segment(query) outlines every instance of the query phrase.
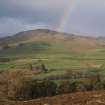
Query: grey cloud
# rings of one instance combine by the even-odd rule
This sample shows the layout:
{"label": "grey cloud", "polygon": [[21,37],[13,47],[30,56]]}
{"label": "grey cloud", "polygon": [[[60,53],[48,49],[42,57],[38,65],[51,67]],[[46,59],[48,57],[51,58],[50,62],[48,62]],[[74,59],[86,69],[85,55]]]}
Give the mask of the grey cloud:
{"label": "grey cloud", "polygon": [[78,33],[89,35],[97,36],[100,35],[105,35],[104,26],[105,28],[105,20],[104,22],[105,16],[105,1],[103,0],[98,1],[94,0],[80,0],[82,1],[78,4],[77,8],[70,18],[69,21],[69,25],[67,25],[67,27],[66,31],[68,31]]}
{"label": "grey cloud", "polygon": [[[28,1],[24,0],[1,0],[0,3],[0,17],[5,17],[20,18],[29,18],[33,19],[32,18],[36,19],[36,21],[41,18],[41,19],[45,19],[45,18],[53,16],[58,17],[61,13],[62,15],[62,11],[59,11],[63,8],[62,7],[64,8],[64,0],[58,0],[61,5],[56,5],[59,3],[55,0],[43,0],[45,1],[39,0],[26,0]],[[43,17],[43,18],[41,17],[42,15]]]}
{"label": "grey cloud", "polygon": [[[24,30],[25,27],[29,25],[29,27],[34,25],[35,26],[33,27],[37,27],[35,25],[39,24],[40,23],[42,23],[42,26],[51,25],[52,27],[56,27],[57,22],[58,22],[61,15],[62,15],[62,11],[59,11],[65,7],[64,5],[66,5],[66,1],[65,3],[64,0],[58,0],[58,1],[54,0],[43,0],[45,1],[39,0],[26,0],[28,1],[24,0],[0,0],[0,32],[2,29],[2,31],[4,30],[8,32],[9,30],[11,33],[12,29],[13,31],[12,33],[16,32],[17,29],[17,32],[22,29]],[[61,5],[58,5],[59,1],[61,3]],[[4,25],[2,22],[4,19]],[[10,27],[9,24],[12,24]],[[10,21],[11,20],[13,21]],[[43,24],[44,23],[46,24]]]}
{"label": "grey cloud", "polygon": [[[0,33],[11,33],[11,34],[24,30],[32,29],[37,28],[44,28],[56,29],[62,16],[63,16],[65,10],[70,2],[70,0],[0,0]],[[96,35],[100,34],[104,35],[105,33],[104,29],[105,25],[104,18],[105,20],[105,0],[75,0],[77,4],[77,5],[74,11],[71,15],[69,19],[68,23],[64,31],[67,32],[86,33],[91,35],[92,34],[96,34]]]}

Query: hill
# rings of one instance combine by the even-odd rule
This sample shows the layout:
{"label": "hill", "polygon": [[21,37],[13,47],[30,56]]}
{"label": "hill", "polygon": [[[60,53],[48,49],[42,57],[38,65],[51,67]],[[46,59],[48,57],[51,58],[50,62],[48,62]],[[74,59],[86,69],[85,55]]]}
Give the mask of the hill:
{"label": "hill", "polygon": [[[0,52],[0,56],[3,52],[4,56],[6,52],[8,56],[9,52],[12,53],[13,56],[17,50],[23,50],[18,54],[27,53],[28,51],[29,48],[30,54],[33,52],[35,53],[38,49],[38,53],[41,49],[41,52],[43,52],[45,48],[47,51],[45,52],[49,52],[50,49],[50,52],[54,53],[58,52],[59,53],[65,52],[70,53],[84,53],[93,51],[100,48],[103,48],[103,46],[102,46],[104,42],[96,39],[97,38],[89,37],[78,36],[71,34],[61,33],[45,29],[37,29],[39,30],[34,30],[22,32],[16,34],[16,35],[9,37],[1,38],[0,41],[0,46],[2,50]],[[10,47],[11,45],[10,49],[2,49],[7,43]],[[23,45],[22,47],[20,46]],[[27,51],[25,51],[26,49]]]}
{"label": "hill", "polygon": [[[60,70],[69,69],[81,69],[93,67],[100,68],[100,67],[104,68],[105,67],[104,63],[105,59],[104,54],[105,56],[105,43],[104,38],[99,38],[89,37],[78,35],[63,33],[58,32],[45,29],[39,29],[37,30],[33,30],[21,32],[16,34],[16,35],[9,37],[1,38],[0,41],[0,62],[3,58],[7,58],[10,59],[10,62],[3,63],[1,62],[0,65],[0,70],[9,69],[27,69],[28,65],[31,64],[32,64],[34,68],[39,62],[40,60],[40,63],[44,63],[48,69],[62,69]],[[64,71],[63,70],[60,74],[64,73]],[[55,76],[56,72],[55,72],[51,74],[54,74]]]}

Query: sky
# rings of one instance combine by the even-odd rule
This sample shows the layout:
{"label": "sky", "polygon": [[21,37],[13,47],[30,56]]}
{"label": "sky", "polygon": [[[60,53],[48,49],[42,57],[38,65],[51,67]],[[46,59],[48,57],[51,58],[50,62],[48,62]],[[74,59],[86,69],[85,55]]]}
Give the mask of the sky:
{"label": "sky", "polygon": [[[63,32],[79,34],[83,35],[96,36],[105,36],[105,0],[0,0],[0,37],[8,35],[13,35],[19,32],[27,30],[40,29],[49,29]],[[61,27],[62,25],[62,29]]]}

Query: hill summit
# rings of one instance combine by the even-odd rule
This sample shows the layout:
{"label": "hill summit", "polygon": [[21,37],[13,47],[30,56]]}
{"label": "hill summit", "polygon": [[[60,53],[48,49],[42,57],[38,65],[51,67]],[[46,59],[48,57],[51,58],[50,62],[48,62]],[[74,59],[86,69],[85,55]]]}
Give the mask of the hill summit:
{"label": "hill summit", "polygon": [[[3,38],[0,39],[0,48],[3,50],[0,51],[0,56],[2,56],[8,53],[9,54],[16,55],[15,53],[21,49],[20,54],[27,53],[31,55],[33,53],[37,52],[41,52],[43,53],[44,51],[49,52],[54,54],[57,53],[82,53],[93,52],[97,50],[95,49],[100,49],[104,47],[104,43],[105,43],[102,39],[98,38],[89,37],[85,36],[71,34],[59,32],[54,31],[46,29],[39,29],[35,30],[31,30],[22,32],[20,32],[12,36]],[[3,49],[2,48],[6,46],[7,48],[6,44],[7,45],[11,47],[8,49]],[[20,45],[23,45],[21,48]]]}

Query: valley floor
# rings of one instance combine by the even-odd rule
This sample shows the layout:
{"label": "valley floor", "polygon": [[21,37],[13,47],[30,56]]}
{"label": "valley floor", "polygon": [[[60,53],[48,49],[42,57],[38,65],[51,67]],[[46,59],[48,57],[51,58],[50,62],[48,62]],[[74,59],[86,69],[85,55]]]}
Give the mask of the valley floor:
{"label": "valley floor", "polygon": [[0,105],[105,105],[105,91],[99,91],[95,92],[96,91],[92,92],[81,92],[70,94],[61,95],[52,97],[50,97],[39,99],[27,101],[22,101],[12,102],[14,101],[10,102],[8,101],[4,103],[0,103]]}

